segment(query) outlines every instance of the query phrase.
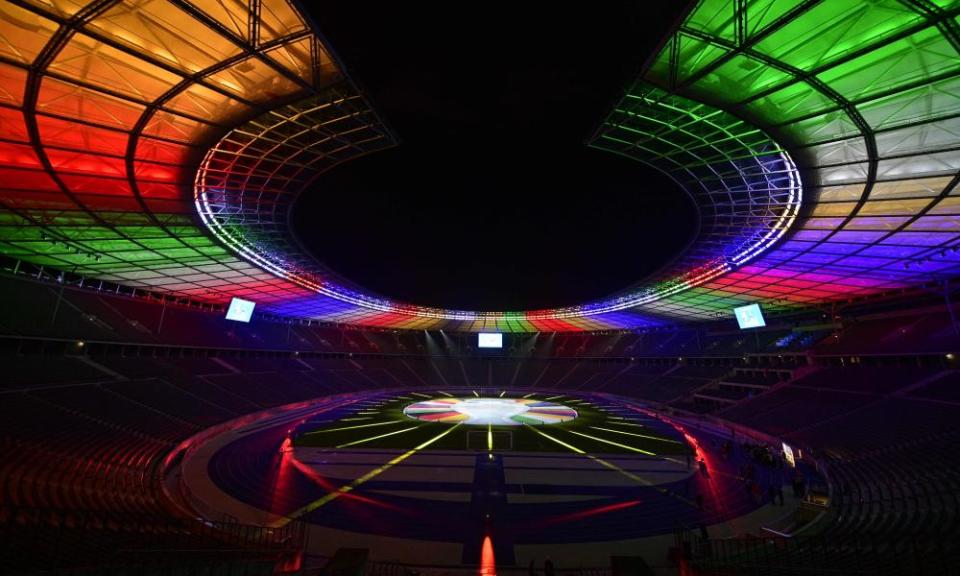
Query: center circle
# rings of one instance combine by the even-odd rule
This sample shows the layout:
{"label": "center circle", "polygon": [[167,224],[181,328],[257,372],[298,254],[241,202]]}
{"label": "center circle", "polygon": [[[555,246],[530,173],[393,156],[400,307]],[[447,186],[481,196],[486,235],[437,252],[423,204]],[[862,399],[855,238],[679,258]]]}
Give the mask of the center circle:
{"label": "center circle", "polygon": [[484,398],[438,398],[410,404],[404,408],[404,415],[410,418],[428,422],[460,423],[470,425],[505,425],[509,426],[553,424],[573,420],[579,415],[573,408],[547,401],[521,398]]}

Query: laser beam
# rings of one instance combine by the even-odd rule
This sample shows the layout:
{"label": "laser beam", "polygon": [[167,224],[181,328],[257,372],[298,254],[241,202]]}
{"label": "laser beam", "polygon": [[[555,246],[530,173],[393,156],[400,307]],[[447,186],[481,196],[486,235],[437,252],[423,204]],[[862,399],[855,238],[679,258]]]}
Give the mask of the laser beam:
{"label": "laser beam", "polygon": [[405,460],[419,451],[429,446],[460,427],[460,422],[436,436],[424,442],[410,450],[394,458],[383,465],[370,471],[366,474],[313,502],[291,513],[279,522],[279,526],[275,523],[274,527],[283,526],[299,517],[311,512],[343,495],[352,491],[359,486]]}
{"label": "laser beam", "polygon": [[647,435],[631,432],[600,427],[596,426],[588,426],[592,429],[628,435],[643,438],[665,442],[683,445],[682,442],[665,438]]}
{"label": "laser beam", "polygon": [[309,435],[332,432],[365,428],[398,424],[403,422],[399,420],[394,420],[396,421],[380,422],[367,424],[363,424],[330,429],[313,431],[305,433],[304,436]]}
{"label": "laser beam", "polygon": [[648,451],[624,444],[589,435],[571,430],[565,430],[569,433],[584,437],[593,440],[643,454],[653,456],[658,456],[655,453]]}
{"label": "laser beam", "polygon": [[342,448],[365,443],[375,440],[399,434],[419,428],[420,424],[412,427],[376,436],[358,440],[335,446],[337,448]]}
{"label": "laser beam", "polygon": [[572,445],[562,441],[541,431],[538,429],[528,424],[524,424],[524,426],[542,436],[552,441],[557,444],[562,446],[576,453],[585,455],[586,452]]}
{"label": "laser beam", "polygon": [[528,428],[559,445],[563,446],[576,453],[582,455],[611,470],[619,473],[636,482],[652,488],[665,495],[671,496],[692,506],[695,505],[693,501],[666,490],[656,485],[642,477],[626,470],[597,456],[590,454],[579,448],[547,434],[529,425],[524,425]]}

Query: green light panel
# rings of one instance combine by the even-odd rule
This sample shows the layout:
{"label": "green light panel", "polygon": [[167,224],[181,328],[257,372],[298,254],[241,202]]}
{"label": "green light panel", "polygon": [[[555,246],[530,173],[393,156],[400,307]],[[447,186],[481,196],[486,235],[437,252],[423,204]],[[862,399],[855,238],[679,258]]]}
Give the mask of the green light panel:
{"label": "green light panel", "polygon": [[692,320],[729,316],[731,307],[756,300],[771,312],[876,294],[953,277],[960,271],[960,205],[956,196],[960,158],[960,3],[916,1],[709,1],[699,2],[650,65],[642,80],[673,94],[714,105],[766,131],[790,152],[802,173],[805,198],[804,212],[783,241],[752,263],[690,291],[641,308],[646,311]]}

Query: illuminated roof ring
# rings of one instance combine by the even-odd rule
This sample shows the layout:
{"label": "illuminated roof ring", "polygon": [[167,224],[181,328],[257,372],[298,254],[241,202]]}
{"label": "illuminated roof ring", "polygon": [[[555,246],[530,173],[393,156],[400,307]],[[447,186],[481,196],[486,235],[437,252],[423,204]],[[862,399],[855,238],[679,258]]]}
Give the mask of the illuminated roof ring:
{"label": "illuminated roof ring", "polygon": [[[513,313],[529,321],[587,317],[637,307],[689,289],[745,264],[777,242],[795,220],[803,198],[799,173],[788,153],[760,130],[718,109],[671,95],[650,85],[641,95],[631,95],[631,106],[606,122],[593,146],[644,162],[668,174],[686,190],[701,210],[701,228],[697,239],[671,269],[661,271],[656,281],[608,299],[573,307]],[[393,138],[359,95],[334,86],[328,94],[269,113],[231,131],[207,153],[197,173],[194,194],[198,213],[212,234],[249,261],[304,288],[336,300],[380,312],[442,320],[475,321],[511,313],[450,310],[398,303],[348,285],[290,241],[286,214],[299,194],[307,192],[320,174],[338,164],[395,145]],[[627,133],[631,141],[617,137]]]}

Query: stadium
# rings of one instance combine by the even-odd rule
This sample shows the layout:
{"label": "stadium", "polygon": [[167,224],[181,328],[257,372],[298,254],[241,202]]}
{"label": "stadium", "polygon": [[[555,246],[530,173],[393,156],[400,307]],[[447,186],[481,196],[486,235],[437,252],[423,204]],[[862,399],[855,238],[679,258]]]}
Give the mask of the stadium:
{"label": "stadium", "polygon": [[0,0],[0,448],[0,574],[155,575],[494,576],[960,574],[960,359],[957,281],[960,276],[960,2],[953,0],[695,0],[591,6],[433,6],[262,0]]}

